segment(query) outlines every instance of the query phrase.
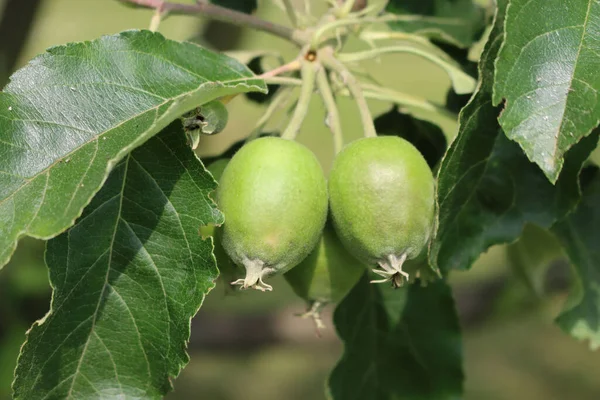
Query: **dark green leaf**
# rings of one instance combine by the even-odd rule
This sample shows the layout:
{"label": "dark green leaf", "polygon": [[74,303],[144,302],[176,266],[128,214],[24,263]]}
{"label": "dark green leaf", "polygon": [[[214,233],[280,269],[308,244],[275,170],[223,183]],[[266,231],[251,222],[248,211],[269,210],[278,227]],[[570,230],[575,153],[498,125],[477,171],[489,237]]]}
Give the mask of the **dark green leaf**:
{"label": "dark green leaf", "polygon": [[[252,92],[247,93],[246,97],[252,101],[261,104],[265,103],[272,99],[272,98],[280,87],[280,85],[272,84],[268,86],[268,93]],[[258,75],[267,72],[263,69],[260,57],[256,57],[247,64],[250,70],[254,73]]]}
{"label": "dark green leaf", "polygon": [[410,142],[421,152],[431,168],[434,168],[446,151],[447,142],[444,133],[438,126],[426,121],[418,119],[410,115],[399,112],[395,106],[387,112],[377,117],[374,121],[376,130],[379,135],[386,135],[399,136]]}
{"label": "dark green leaf", "polygon": [[393,22],[389,25],[395,30],[419,34],[460,47],[466,48],[476,41],[477,35],[481,33],[485,24],[484,11],[471,0],[390,0],[386,8],[388,12],[399,15],[414,16],[414,18]]}
{"label": "dark green leaf", "polygon": [[210,0],[210,2],[221,6],[239,11],[250,14],[256,10],[258,6],[257,0]]}
{"label": "dark green leaf", "polygon": [[563,166],[565,153],[597,126],[600,120],[600,102],[598,98],[600,87],[600,75],[597,70],[600,63],[600,37],[597,30],[600,20],[600,3],[596,0],[511,0],[507,13],[505,27],[506,31],[505,40],[498,57],[493,96],[494,105],[505,99],[505,107],[500,118],[500,124],[509,138],[518,142],[530,159],[538,165],[552,182],[556,182]]}
{"label": "dark green leaf", "polygon": [[329,382],[329,392],[333,400],[452,400],[461,398],[463,382],[461,338],[459,324],[450,289],[444,281],[440,280],[424,288],[414,284],[395,290],[387,285],[370,284],[366,275],[335,310],[334,322],[338,332],[345,345],[344,354],[332,373]]}
{"label": "dark green leaf", "polygon": [[583,197],[576,210],[553,228],[565,248],[568,255],[575,268],[577,276],[576,286],[572,290],[564,310],[557,319],[559,326],[574,337],[580,340],[589,340],[591,347],[595,349],[600,348],[600,273],[600,172],[595,166],[583,171],[591,174],[591,181],[584,186]]}
{"label": "dark green leaf", "polygon": [[443,160],[438,179],[438,199],[439,219],[436,234],[430,249],[430,258],[443,272],[452,269],[468,269],[480,254],[494,244],[511,242],[519,236],[526,222],[531,222],[547,229],[575,206],[579,198],[578,176],[581,166],[597,143],[598,134],[588,137],[570,151],[564,171],[556,185],[552,185],[538,168],[526,158],[519,146],[506,138],[498,124],[497,117],[500,110],[491,103],[494,61],[502,39],[503,15],[506,4],[505,0],[499,3],[499,10],[493,31],[483,53],[480,68],[481,81],[478,91],[461,113],[459,134]]}
{"label": "dark green leaf", "polygon": [[71,225],[101,186],[111,168],[128,153],[185,112],[219,97],[255,90],[265,90],[264,81],[255,78],[247,68],[231,58],[211,52],[193,44],[170,41],[159,34],[146,31],[130,31],[89,42],[72,44],[52,48],[15,74],[4,92],[0,93],[0,267],[6,264],[15,247],[18,238],[24,235],[47,239],[57,235]]}
{"label": "dark green leaf", "polygon": [[51,310],[47,316],[32,327],[19,359],[14,386],[16,399],[89,399],[93,398],[160,399],[171,387],[171,380],[189,360],[185,350],[190,332],[190,319],[197,311],[217,276],[211,241],[202,241],[198,228],[209,223],[222,223],[223,219],[208,195],[217,185],[186,144],[181,124],[174,123],[161,133],[127,156],[115,167],[105,184],[72,228],[48,242],[46,258],[54,291]]}
{"label": "dark green leaf", "polygon": [[509,265],[514,274],[534,293],[540,296],[544,294],[546,274],[552,263],[564,257],[562,246],[554,234],[547,230],[532,224],[526,224],[521,235],[517,241],[507,246],[507,253],[509,261]]}
{"label": "dark green leaf", "polygon": [[473,94],[468,94],[458,95],[453,89],[449,89],[446,96],[446,107],[449,111],[454,113],[459,114],[462,109],[467,105]]}

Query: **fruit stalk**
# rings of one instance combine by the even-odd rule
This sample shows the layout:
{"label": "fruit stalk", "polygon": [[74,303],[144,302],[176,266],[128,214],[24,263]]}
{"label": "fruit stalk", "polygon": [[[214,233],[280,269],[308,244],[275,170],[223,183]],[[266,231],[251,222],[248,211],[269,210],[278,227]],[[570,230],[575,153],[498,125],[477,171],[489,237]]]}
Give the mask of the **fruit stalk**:
{"label": "fruit stalk", "polygon": [[327,117],[326,122],[332,133],[334,141],[334,149],[336,155],[343,148],[343,135],[339,113],[336,102],[331,89],[326,73],[324,69],[320,69],[317,73],[317,86],[327,110]]}
{"label": "fruit stalk", "polygon": [[258,138],[261,132],[266,125],[271,119],[276,112],[283,108],[287,108],[289,104],[292,97],[293,92],[292,88],[287,87],[283,88],[276,93],[263,114],[263,115],[256,124],[253,130],[247,138],[247,142]]}
{"label": "fruit stalk", "polygon": [[332,53],[331,49],[328,51],[324,51],[322,55],[322,59],[325,66],[333,70],[340,75],[341,79],[346,85],[351,94],[355,100],[359,109],[363,126],[364,137],[377,137],[377,135],[373,121],[373,119],[359,82],[354,76],[343,64],[338,61]]}
{"label": "fruit stalk", "polygon": [[294,27],[298,27],[298,20],[295,9],[293,5],[291,0],[283,0],[283,5],[284,3],[285,10],[289,18],[291,23]]}
{"label": "fruit stalk", "polygon": [[314,89],[316,70],[321,66],[317,63],[304,60],[303,59],[301,73],[303,82],[299,99],[293,115],[287,127],[281,136],[283,139],[294,140],[307,114]]}

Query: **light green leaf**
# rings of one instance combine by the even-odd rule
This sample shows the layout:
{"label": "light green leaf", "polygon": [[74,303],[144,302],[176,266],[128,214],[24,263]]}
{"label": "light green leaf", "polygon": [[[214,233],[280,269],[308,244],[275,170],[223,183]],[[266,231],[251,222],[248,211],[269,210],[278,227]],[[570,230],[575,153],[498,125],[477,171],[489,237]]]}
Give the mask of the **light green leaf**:
{"label": "light green leaf", "polygon": [[190,319],[196,313],[218,274],[210,240],[202,241],[198,228],[209,223],[221,224],[224,220],[208,196],[217,185],[186,144],[181,124],[175,123],[121,160],[73,228],[47,243],[46,258],[54,291],[50,313],[31,328],[19,359],[14,386],[15,399],[160,399],[171,387],[171,380],[189,360],[185,350],[190,333]]}
{"label": "light green leaf", "polygon": [[366,275],[335,310],[334,322],[338,332],[345,345],[344,354],[329,379],[329,392],[332,400],[457,400],[461,398],[463,389],[462,352],[460,328],[450,289],[442,279],[424,288],[414,284],[395,290],[386,285],[370,284]]}
{"label": "light green leaf", "polygon": [[[384,54],[399,53],[409,53],[423,58],[435,64],[442,69],[449,77],[453,88],[457,94],[466,94],[471,93],[475,90],[476,84],[476,80],[464,71],[460,65],[443,51],[425,39],[421,40],[395,40],[394,45],[376,47],[370,50],[351,53],[342,53],[338,55],[339,60],[345,62],[349,63],[373,59]],[[372,42],[378,39],[394,39],[394,32],[366,32],[360,37]]]}
{"label": "light green leaf", "polygon": [[12,76],[10,83],[0,95],[0,267],[5,265],[14,250],[18,238],[24,235],[47,239],[59,234],[71,225],[101,186],[111,168],[127,154],[185,112],[220,97],[254,90],[265,91],[264,81],[255,78],[251,71],[233,59],[209,51],[194,44],[171,41],[158,34],[147,31],[128,31],[117,35],[103,37],[95,41],[71,44],[52,48]]}
{"label": "light green leaf", "polygon": [[504,110],[499,121],[507,136],[520,144],[530,160],[537,164],[552,183],[556,182],[563,166],[565,152],[587,135],[600,123],[600,75],[597,70],[600,63],[600,37],[597,32],[600,21],[600,3],[596,0],[511,0],[507,13],[505,28],[505,39],[497,59],[493,99],[495,105],[505,99]]}
{"label": "light green leaf", "polygon": [[600,172],[596,167],[592,167],[584,173],[592,175],[591,180],[584,189],[582,199],[576,210],[563,221],[557,224],[553,229],[562,243],[576,271],[576,285],[572,289],[564,310],[557,319],[558,326],[579,340],[589,340],[590,346],[594,349],[600,348],[600,207]]}
{"label": "light green leaf", "polygon": [[417,34],[464,48],[468,47],[477,40],[477,34],[484,29],[485,22],[483,10],[472,0],[390,0],[387,5],[386,11],[397,15],[406,17],[390,23],[390,27],[398,31]]}

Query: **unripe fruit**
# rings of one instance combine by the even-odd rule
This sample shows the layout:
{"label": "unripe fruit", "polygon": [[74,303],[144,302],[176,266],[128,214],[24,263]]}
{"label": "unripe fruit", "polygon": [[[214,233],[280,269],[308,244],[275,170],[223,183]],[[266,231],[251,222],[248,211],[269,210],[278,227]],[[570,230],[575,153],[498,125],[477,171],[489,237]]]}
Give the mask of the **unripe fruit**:
{"label": "unripe fruit", "polygon": [[275,137],[266,137],[252,140],[235,154],[224,171],[217,194],[217,204],[225,216],[222,241],[224,249],[235,263],[246,268],[246,278],[235,282],[245,289],[250,287],[260,290],[272,290],[271,286],[264,283],[263,279],[277,272],[282,273],[299,264],[316,246],[325,223],[328,205],[326,181],[320,165],[312,152],[299,143]]}
{"label": "unripe fruit", "polygon": [[329,180],[330,207],[335,228],[343,244],[356,258],[369,265],[378,264],[381,268],[373,271],[386,278],[378,282],[392,281],[395,287],[400,287],[409,276],[401,267],[405,260],[416,258],[427,245],[432,228],[434,213],[434,181],[432,173],[424,158],[414,146],[402,138],[389,136],[387,137],[363,138],[351,143],[342,150],[334,161]]}
{"label": "unripe fruit", "polygon": [[358,281],[365,271],[365,266],[348,252],[340,242],[331,224],[326,224],[319,243],[312,253],[298,265],[287,272],[284,276],[296,294],[309,304],[309,310],[303,317],[313,317],[318,328],[323,327],[319,315],[320,310],[329,303],[338,303],[345,297]]}

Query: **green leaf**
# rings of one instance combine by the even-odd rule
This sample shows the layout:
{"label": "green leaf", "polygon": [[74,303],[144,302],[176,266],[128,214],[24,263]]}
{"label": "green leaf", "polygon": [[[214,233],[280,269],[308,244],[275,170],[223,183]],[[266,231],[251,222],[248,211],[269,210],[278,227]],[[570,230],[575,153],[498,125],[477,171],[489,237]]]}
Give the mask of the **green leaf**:
{"label": "green leaf", "polygon": [[210,0],[211,3],[215,4],[249,14],[255,11],[258,7],[257,0]]}
{"label": "green leaf", "polygon": [[600,207],[600,173],[596,167],[590,167],[583,176],[592,174],[591,180],[584,188],[582,199],[576,210],[565,219],[557,224],[553,229],[559,238],[576,270],[577,278],[576,286],[572,289],[564,310],[557,319],[558,326],[579,340],[589,340],[590,346],[594,349],[600,348]]}
{"label": "green leaf", "polygon": [[453,269],[468,269],[480,254],[494,244],[511,242],[517,238],[528,221],[548,229],[575,206],[579,198],[578,176],[581,166],[597,143],[598,135],[589,136],[570,151],[564,171],[556,185],[552,185],[538,168],[526,158],[519,146],[506,138],[498,124],[497,117],[500,110],[491,103],[494,61],[502,39],[503,13],[506,8],[506,0],[499,1],[499,8],[493,31],[482,55],[480,67],[480,83],[478,91],[461,113],[459,118],[460,126],[459,133],[442,162],[438,179],[438,192],[437,197],[439,214],[436,234],[430,248],[430,261],[444,272]]}
{"label": "green leaf", "polygon": [[211,241],[203,241],[199,233],[199,227],[211,223],[222,224],[223,218],[208,195],[217,185],[186,143],[181,124],[175,123],[129,155],[116,166],[103,187],[71,229],[47,243],[46,258],[54,291],[50,313],[31,328],[19,359],[14,386],[16,399],[117,398],[159,399],[172,387],[170,381],[189,360],[185,350],[190,333],[190,319],[197,311],[217,276]]}
{"label": "green leaf", "polygon": [[477,40],[477,35],[481,33],[485,25],[484,11],[471,0],[390,0],[386,8],[388,12],[399,15],[405,15],[409,18],[393,22],[388,25],[395,30],[422,35],[440,41],[464,48],[468,47]]}
{"label": "green leaf", "polygon": [[375,58],[383,54],[400,53],[407,53],[416,55],[425,59],[435,64],[446,72],[451,81],[453,89],[459,94],[463,94],[472,93],[475,89],[476,85],[476,81],[473,77],[463,70],[462,66],[440,48],[432,44],[427,39],[409,41],[395,40],[395,45],[375,47],[374,40],[389,39],[394,40],[394,32],[368,32],[360,36],[372,44],[373,49],[351,53],[343,53],[338,55],[339,60],[346,63],[351,63]]}
{"label": "green leaf", "polygon": [[595,0],[511,0],[507,13],[505,26],[506,36],[497,60],[493,100],[495,105],[505,99],[505,107],[500,118],[500,124],[509,138],[519,143],[529,158],[541,168],[550,181],[556,182],[563,166],[565,153],[584,137],[588,136],[600,121],[600,75],[597,70],[600,63],[600,40],[597,30],[600,23],[600,3]]}
{"label": "green leaf", "polygon": [[55,236],[71,225],[101,186],[108,173],[118,161],[185,112],[219,97],[255,90],[265,90],[264,81],[255,78],[247,68],[231,58],[211,52],[194,44],[171,41],[158,34],[147,31],[128,31],[117,35],[103,37],[95,41],[71,44],[52,48],[15,74],[9,84],[0,95],[0,267],[6,264],[15,247],[18,238],[25,235],[47,239]]}
{"label": "green leaf", "polygon": [[461,398],[463,382],[461,337],[458,319],[450,289],[446,283],[440,280],[424,288],[414,284],[394,291],[390,286],[370,284],[366,275],[335,310],[334,321],[338,332],[345,345],[343,357],[333,371],[329,381],[330,397],[335,400],[452,400]]}

